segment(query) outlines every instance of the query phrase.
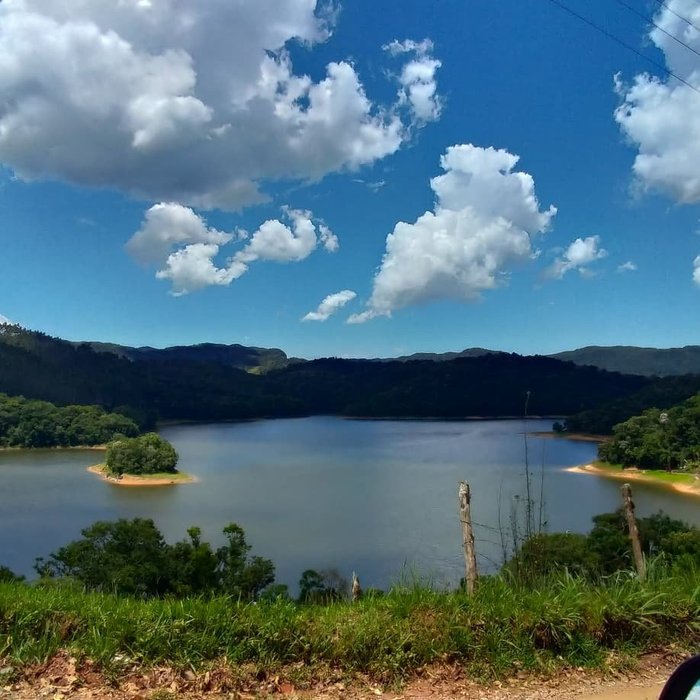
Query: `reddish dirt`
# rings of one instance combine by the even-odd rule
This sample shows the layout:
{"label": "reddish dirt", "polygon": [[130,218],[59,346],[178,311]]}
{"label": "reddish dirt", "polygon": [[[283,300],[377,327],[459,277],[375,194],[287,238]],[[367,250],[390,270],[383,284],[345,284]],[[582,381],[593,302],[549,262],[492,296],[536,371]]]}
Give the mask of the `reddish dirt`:
{"label": "reddish dirt", "polygon": [[[358,678],[348,684],[334,680],[323,682],[309,689],[299,690],[292,683],[277,676],[258,675],[258,680],[246,682],[222,667],[199,675],[191,673],[180,674],[168,669],[156,669],[146,672],[132,670],[117,679],[108,680],[88,662],[80,664],[66,654],[60,654],[46,664],[25,671],[22,678],[0,687],[0,700],[252,700],[268,698],[310,700],[470,700],[651,700],[657,698],[665,680],[682,658],[671,654],[645,656],[634,671],[605,674],[575,669],[563,671],[552,677],[542,679],[522,672],[513,678],[488,685],[480,684],[465,677],[458,667],[442,667],[424,670],[421,675],[400,688],[384,687]],[[3,674],[9,671],[0,664],[0,684]]]}

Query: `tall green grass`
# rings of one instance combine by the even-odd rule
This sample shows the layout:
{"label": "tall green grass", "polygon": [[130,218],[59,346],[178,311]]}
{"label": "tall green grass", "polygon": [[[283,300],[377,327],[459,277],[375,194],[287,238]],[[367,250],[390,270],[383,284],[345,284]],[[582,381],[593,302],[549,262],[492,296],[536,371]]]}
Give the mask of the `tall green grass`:
{"label": "tall green grass", "polygon": [[367,598],[356,603],[337,602],[326,606],[298,604],[290,601],[249,604],[226,598],[145,601],[79,591],[66,586],[43,587],[9,583],[0,585],[0,658],[16,666],[42,662],[63,648],[80,657],[90,658],[109,670],[123,663],[150,665],[167,664],[179,668],[201,668],[212,662],[224,660],[233,665],[246,663],[269,670],[302,662],[310,670],[331,667],[342,673],[366,673],[386,681],[401,679],[427,664],[456,661],[480,676],[499,676],[518,669],[552,670],[562,665],[600,666],[612,651],[631,655],[675,644],[688,648],[700,642],[700,572],[671,570],[652,565],[648,580],[642,583],[625,572],[598,585],[565,575],[550,577],[529,588],[502,577],[484,578],[471,599],[462,592],[442,592],[420,587],[397,587],[384,596]]}

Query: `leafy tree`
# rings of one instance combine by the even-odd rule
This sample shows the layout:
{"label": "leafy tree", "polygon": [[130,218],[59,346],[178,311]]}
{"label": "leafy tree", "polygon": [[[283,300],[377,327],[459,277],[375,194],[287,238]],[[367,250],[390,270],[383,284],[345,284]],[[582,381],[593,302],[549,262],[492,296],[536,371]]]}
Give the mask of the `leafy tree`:
{"label": "leafy tree", "polygon": [[170,443],[165,440],[156,433],[148,433],[135,438],[122,437],[108,444],[106,462],[109,472],[113,474],[134,474],[138,475],[165,472],[175,472],[178,459],[177,453]]}
{"label": "leafy tree", "polygon": [[209,544],[201,540],[201,530],[197,527],[189,528],[187,539],[172,545],[167,544],[151,519],[137,519],[109,522],[97,522],[82,531],[83,537],[61,548],[46,560],[37,560],[35,568],[42,577],[74,579],[88,589],[148,597],[172,595],[178,597],[224,593],[248,600],[256,599],[274,580],[274,566],[271,561],[260,557],[247,558],[250,548],[245,541],[244,531],[232,522],[224,530],[228,543],[214,552]]}
{"label": "leafy tree", "polygon": [[231,523],[222,530],[228,542],[216,551],[221,590],[230,595],[246,599],[254,599],[258,597],[262,590],[274,582],[274,566],[272,561],[255,556],[248,560],[248,554],[251,548],[247,543],[243,529],[235,523]]}
{"label": "leafy tree", "polygon": [[326,604],[347,597],[348,582],[335,570],[326,570],[319,572],[312,569],[308,569],[303,572],[299,582],[299,601],[306,603],[321,603]]}
{"label": "leafy tree", "polygon": [[87,588],[94,590],[144,596],[163,595],[171,589],[168,546],[152,520],[137,518],[131,520],[120,519],[114,522],[100,521],[81,531],[83,538],[66,545],[51,555],[47,561],[37,560],[36,569],[41,576],[75,578]]}
{"label": "leafy tree", "polygon": [[8,567],[0,565],[0,583],[18,582],[24,580],[24,577],[16,574],[10,569]]}

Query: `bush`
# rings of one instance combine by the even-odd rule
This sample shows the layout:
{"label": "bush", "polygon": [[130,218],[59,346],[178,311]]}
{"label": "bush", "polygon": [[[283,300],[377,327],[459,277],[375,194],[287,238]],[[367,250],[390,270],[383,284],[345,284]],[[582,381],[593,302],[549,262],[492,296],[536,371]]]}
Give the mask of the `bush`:
{"label": "bush", "polygon": [[233,522],[223,530],[228,542],[214,552],[208,542],[201,542],[201,530],[195,526],[188,530],[188,539],[171,546],[166,542],[152,520],[137,518],[132,520],[105,521],[97,522],[82,531],[83,538],[70,543],[51,555],[47,561],[37,560],[35,568],[43,578],[60,578],[77,581],[89,590],[147,597],[184,596],[219,593],[247,600],[256,599],[265,588],[274,582],[274,566],[271,561],[260,557],[247,557],[251,547],[246,543],[244,531]]}

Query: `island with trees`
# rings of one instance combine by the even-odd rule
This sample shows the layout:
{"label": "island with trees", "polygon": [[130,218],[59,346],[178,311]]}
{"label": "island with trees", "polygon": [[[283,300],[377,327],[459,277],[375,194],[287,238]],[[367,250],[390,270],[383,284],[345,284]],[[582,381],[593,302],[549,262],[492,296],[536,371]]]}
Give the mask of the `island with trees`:
{"label": "island with trees", "polygon": [[105,463],[89,467],[89,471],[97,474],[107,481],[125,486],[158,486],[182,483],[191,483],[195,480],[192,476],[177,470],[178,454],[171,444],[156,433],[151,432],[135,437],[120,436],[107,445]]}
{"label": "island with trees", "polygon": [[700,496],[700,392],[679,404],[666,409],[648,408],[641,413],[615,425],[612,430],[612,437],[599,445],[599,462],[577,470],[596,473],[615,478],[666,484],[683,493]]}

